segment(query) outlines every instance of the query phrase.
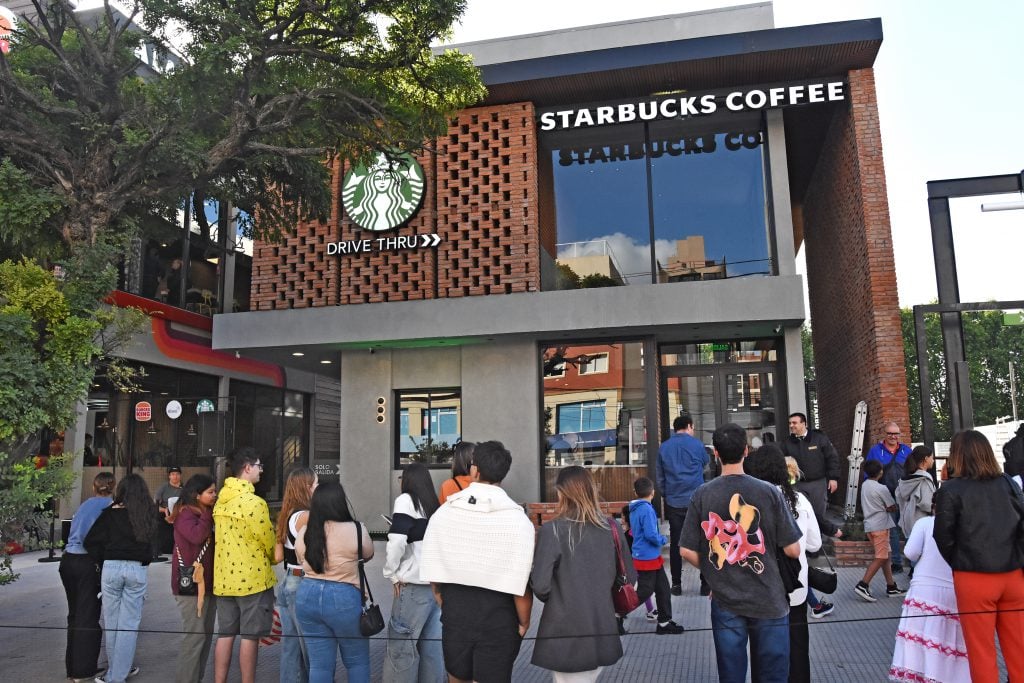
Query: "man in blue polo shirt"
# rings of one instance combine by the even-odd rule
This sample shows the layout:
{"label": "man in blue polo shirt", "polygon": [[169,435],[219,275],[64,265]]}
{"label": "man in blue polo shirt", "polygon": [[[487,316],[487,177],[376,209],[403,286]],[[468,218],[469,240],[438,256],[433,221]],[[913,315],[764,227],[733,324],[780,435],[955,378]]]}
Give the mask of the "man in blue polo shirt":
{"label": "man in blue polo shirt", "polygon": [[693,493],[704,483],[704,471],[710,460],[703,443],[695,437],[692,417],[686,412],[673,419],[673,435],[660,446],[656,468],[657,487],[664,499],[665,515],[669,523],[671,590],[672,595],[682,595],[681,584],[682,561],[679,551],[679,538]]}
{"label": "man in blue polo shirt", "polygon": [[[893,496],[900,480],[904,475],[906,458],[911,454],[911,448],[899,441],[901,433],[899,425],[894,422],[889,422],[884,425],[883,439],[872,447],[867,455],[865,460],[876,460],[882,464],[883,472],[881,483],[885,485]],[[890,513],[896,524],[889,530],[890,538],[892,570],[897,574],[903,571],[900,543],[899,514],[898,510]]]}

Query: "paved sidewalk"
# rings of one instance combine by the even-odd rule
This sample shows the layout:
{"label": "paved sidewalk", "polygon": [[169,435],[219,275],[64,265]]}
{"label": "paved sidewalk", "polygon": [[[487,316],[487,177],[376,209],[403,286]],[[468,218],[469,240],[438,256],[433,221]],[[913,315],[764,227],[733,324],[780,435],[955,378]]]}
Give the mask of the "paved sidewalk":
{"label": "paved sidewalk", "polygon": [[[0,680],[9,683],[55,682],[65,680],[63,664],[66,602],[57,571],[58,563],[37,563],[44,553],[32,553],[16,557],[15,569],[22,574],[18,582],[0,589]],[[812,676],[816,682],[885,681],[902,600],[882,597],[874,604],[863,603],[851,591],[863,570],[840,568],[840,588],[834,597],[836,612],[821,620],[810,619]],[[655,636],[653,623],[645,621],[642,608],[627,620],[628,635],[623,638],[625,656],[602,674],[601,681],[711,681],[717,678],[707,599],[698,596],[697,571],[687,568],[683,580],[684,596],[672,598],[676,620],[687,628],[685,635]],[[173,679],[180,621],[170,590],[170,564],[158,563],[149,567],[149,588],[135,662],[142,670],[135,683],[161,682]],[[514,681],[550,681],[550,673],[529,664],[532,642],[542,605],[535,602],[534,621],[517,662]],[[381,575],[385,544],[377,541],[375,557],[367,567],[374,593],[381,600],[385,618],[390,608],[390,588]],[[257,680],[264,683],[278,680],[279,645],[261,648]],[[379,681],[385,646],[383,634],[371,640],[373,681]],[[347,680],[340,662],[336,680]],[[212,658],[205,681],[212,681]],[[229,680],[238,681],[237,670]]]}

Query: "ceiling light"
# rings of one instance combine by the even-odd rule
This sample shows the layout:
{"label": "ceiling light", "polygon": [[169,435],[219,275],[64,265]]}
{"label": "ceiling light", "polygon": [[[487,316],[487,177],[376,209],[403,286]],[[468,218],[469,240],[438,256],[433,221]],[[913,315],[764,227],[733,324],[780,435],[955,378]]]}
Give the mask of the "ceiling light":
{"label": "ceiling light", "polygon": [[333,361],[325,359],[320,361],[321,364],[332,364]]}
{"label": "ceiling light", "polygon": [[298,351],[292,353],[292,356],[297,357],[301,357],[305,355],[303,352],[298,352]]}

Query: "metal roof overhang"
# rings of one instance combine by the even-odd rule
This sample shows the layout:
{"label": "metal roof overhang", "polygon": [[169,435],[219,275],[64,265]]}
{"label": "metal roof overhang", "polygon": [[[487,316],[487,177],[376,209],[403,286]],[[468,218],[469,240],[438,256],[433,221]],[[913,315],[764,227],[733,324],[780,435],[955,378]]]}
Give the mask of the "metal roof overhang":
{"label": "metal roof overhang", "polygon": [[484,104],[530,101],[539,107],[639,96],[678,89],[697,90],[833,76],[873,65],[883,39],[881,19],[868,19],[727,34],[660,43],[612,48],[485,65],[481,66],[482,79],[489,92]]}

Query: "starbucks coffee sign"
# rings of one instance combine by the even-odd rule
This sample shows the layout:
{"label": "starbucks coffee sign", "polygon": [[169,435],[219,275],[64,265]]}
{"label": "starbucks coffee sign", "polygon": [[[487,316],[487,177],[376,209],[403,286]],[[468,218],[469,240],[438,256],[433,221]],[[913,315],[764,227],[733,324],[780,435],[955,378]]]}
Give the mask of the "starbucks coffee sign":
{"label": "starbucks coffee sign", "polygon": [[386,155],[381,152],[371,165],[355,165],[344,177],[342,188],[342,201],[345,212],[360,228],[376,232],[390,230],[405,224],[418,210],[424,193],[424,173],[417,161],[408,153]]}

